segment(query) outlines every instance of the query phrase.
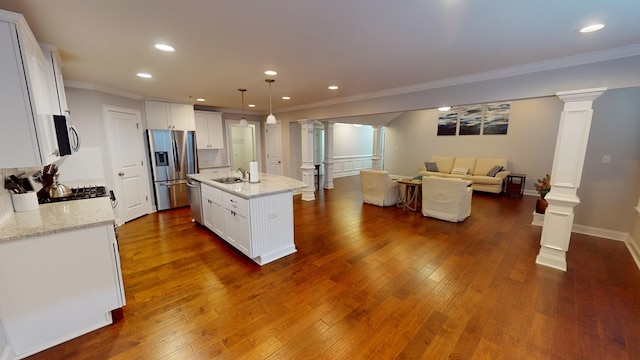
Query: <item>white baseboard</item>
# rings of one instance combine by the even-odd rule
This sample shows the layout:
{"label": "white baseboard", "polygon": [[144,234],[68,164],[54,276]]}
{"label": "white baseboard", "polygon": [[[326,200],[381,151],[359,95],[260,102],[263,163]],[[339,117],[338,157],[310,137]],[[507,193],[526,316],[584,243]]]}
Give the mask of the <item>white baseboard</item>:
{"label": "white baseboard", "polygon": [[639,249],[637,244],[636,246],[636,241],[629,235],[626,241],[625,242],[630,253],[639,269],[640,269],[640,247]]}
{"label": "white baseboard", "polygon": [[[629,233],[622,232],[577,224],[573,224],[572,228],[572,232],[618,241],[621,241],[625,243],[638,268],[640,269],[640,249]],[[532,225],[537,226],[542,226],[544,221],[544,215],[533,212],[533,216]]]}
{"label": "white baseboard", "polygon": [[626,241],[630,235],[628,233],[611,230],[599,228],[583,225],[577,224],[573,224],[572,231],[577,233],[609,239],[613,240],[626,242]]}

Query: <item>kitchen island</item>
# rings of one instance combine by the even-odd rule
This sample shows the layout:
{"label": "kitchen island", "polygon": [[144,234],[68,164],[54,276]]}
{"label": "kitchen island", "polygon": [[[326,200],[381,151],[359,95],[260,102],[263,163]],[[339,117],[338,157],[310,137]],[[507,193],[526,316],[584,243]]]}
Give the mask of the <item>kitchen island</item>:
{"label": "kitchen island", "polygon": [[234,183],[223,183],[215,180],[225,178],[232,178],[236,176],[235,172],[221,171],[219,172],[187,175],[192,179],[201,183],[203,225],[212,231],[222,239],[258,264],[263,265],[296,252],[294,241],[293,210],[293,191],[305,188],[307,184],[298,180],[273,174],[259,173],[260,183],[251,183],[246,181]]}
{"label": "kitchen island", "polygon": [[3,326],[11,358],[22,358],[112,323],[112,312],[124,306],[125,300],[116,235],[114,229],[115,218],[109,197],[60,202],[40,205],[37,210],[12,213],[0,226],[0,320]]}

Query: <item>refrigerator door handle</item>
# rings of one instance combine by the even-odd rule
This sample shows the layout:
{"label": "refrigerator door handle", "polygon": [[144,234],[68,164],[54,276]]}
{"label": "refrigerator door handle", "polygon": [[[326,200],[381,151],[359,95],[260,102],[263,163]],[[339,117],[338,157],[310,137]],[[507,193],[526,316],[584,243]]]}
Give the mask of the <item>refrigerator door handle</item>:
{"label": "refrigerator door handle", "polygon": [[172,145],[174,160],[174,168],[176,172],[179,172],[180,170],[180,160],[178,156],[178,151],[176,142],[173,138],[172,141]]}

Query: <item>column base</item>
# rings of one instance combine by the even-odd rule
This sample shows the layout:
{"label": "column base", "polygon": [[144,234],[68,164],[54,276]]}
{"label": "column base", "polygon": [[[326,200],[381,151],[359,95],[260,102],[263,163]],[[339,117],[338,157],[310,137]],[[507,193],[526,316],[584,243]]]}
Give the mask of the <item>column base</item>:
{"label": "column base", "polygon": [[311,201],[315,200],[315,191],[309,191],[306,187],[303,191],[302,195],[301,200],[306,201]]}
{"label": "column base", "polygon": [[557,269],[563,271],[567,271],[566,253],[564,251],[552,249],[544,248],[544,246],[540,248],[540,252],[536,258],[536,264],[537,264]]}

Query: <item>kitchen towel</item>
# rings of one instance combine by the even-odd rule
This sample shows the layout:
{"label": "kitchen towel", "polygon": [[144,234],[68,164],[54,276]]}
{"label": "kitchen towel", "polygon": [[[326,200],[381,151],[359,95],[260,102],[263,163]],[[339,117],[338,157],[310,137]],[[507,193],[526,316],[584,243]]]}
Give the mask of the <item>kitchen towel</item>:
{"label": "kitchen towel", "polygon": [[250,162],[249,171],[249,181],[252,183],[257,183],[261,180],[259,180],[259,175],[258,164],[255,160]]}

